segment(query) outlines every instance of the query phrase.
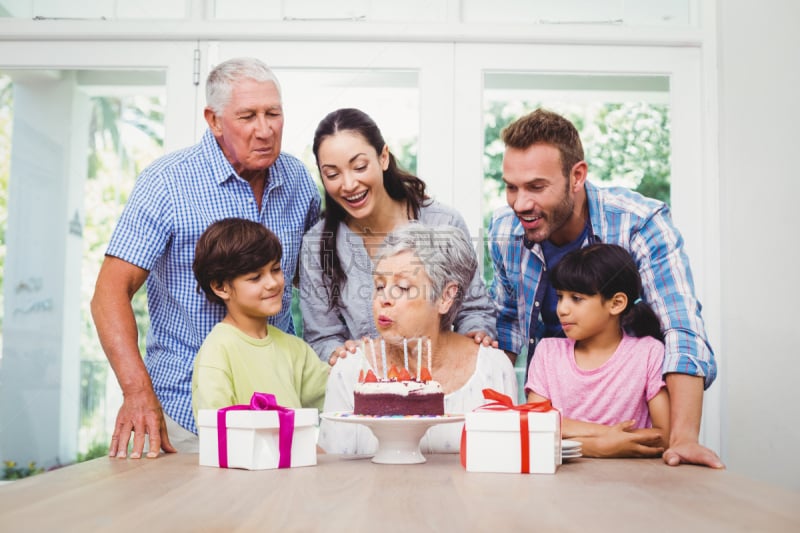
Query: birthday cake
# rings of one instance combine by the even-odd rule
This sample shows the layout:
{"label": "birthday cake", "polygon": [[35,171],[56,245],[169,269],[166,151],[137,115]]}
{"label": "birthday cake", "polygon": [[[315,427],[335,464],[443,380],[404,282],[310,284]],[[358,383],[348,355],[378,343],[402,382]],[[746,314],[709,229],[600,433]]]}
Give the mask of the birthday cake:
{"label": "birthday cake", "polygon": [[411,379],[406,372],[398,372],[393,369],[387,378],[378,379],[370,369],[362,374],[354,389],[354,414],[359,415],[386,416],[398,415],[402,416],[411,415],[436,416],[444,414],[444,394],[441,385],[437,382],[430,379],[430,374],[424,370],[420,379]]}

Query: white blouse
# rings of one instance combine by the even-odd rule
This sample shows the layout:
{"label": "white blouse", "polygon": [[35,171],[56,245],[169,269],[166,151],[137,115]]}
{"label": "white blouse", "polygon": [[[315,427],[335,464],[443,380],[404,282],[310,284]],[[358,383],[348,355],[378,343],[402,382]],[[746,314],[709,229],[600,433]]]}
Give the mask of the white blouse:
{"label": "white blouse", "polygon": [[[502,350],[481,346],[478,352],[475,371],[468,381],[459,389],[444,396],[445,414],[463,414],[471,411],[487,402],[483,396],[483,389],[490,388],[516,399],[518,387],[514,369],[508,357]],[[359,347],[355,354],[348,354],[346,358],[337,360],[329,375],[323,412],[354,411],[354,387],[358,380],[359,370],[371,367]],[[377,441],[370,429],[363,425],[325,420],[321,420],[318,444],[328,453],[364,455],[374,454],[377,450]],[[463,423],[448,423],[430,427],[420,442],[420,450],[424,453],[459,453]]]}

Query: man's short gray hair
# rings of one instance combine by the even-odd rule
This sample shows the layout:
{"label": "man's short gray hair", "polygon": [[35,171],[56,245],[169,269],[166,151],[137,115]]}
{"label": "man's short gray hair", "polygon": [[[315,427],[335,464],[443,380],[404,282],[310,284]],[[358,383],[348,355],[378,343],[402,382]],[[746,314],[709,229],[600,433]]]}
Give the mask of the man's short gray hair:
{"label": "man's short gray hair", "polygon": [[230,101],[233,85],[243,79],[251,79],[258,82],[273,82],[281,96],[281,88],[277,78],[271,69],[259,59],[246,57],[228,59],[214,67],[208,75],[206,85],[206,105],[217,115],[221,114]]}
{"label": "man's short gray hair", "polygon": [[431,301],[441,297],[447,285],[453,281],[459,288],[449,311],[441,316],[440,330],[449,330],[462,306],[465,292],[469,287],[477,269],[477,259],[475,251],[469,240],[459,228],[445,225],[435,226],[426,225],[418,222],[412,222],[395,230],[386,237],[376,257],[376,264],[383,258],[393,256],[403,252],[411,252],[417,256],[432,284]]}

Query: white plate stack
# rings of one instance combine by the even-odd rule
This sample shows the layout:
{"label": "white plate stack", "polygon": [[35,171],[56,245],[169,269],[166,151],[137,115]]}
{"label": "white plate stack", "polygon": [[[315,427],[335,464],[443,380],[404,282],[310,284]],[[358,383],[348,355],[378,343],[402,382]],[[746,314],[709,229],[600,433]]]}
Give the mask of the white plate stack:
{"label": "white plate stack", "polygon": [[581,441],[568,440],[564,439],[562,442],[562,460],[567,460],[582,457],[581,448]]}

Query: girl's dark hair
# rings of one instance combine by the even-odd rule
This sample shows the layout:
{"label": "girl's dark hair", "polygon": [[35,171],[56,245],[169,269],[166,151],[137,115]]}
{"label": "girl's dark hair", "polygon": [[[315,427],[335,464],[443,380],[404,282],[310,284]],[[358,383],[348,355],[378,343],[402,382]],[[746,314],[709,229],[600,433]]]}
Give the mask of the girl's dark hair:
{"label": "girl's dark hair", "polygon": [[260,223],[238,218],[225,218],[211,224],[202,234],[195,247],[195,256],[192,267],[199,286],[210,302],[224,304],[223,300],[216,295],[212,289],[212,284],[220,284],[230,281],[239,276],[254,272],[274,261],[280,261],[282,256],[282,248],[279,238],[271,231]]}
{"label": "girl's dark hair", "polygon": [[627,334],[637,337],[651,336],[663,342],[664,339],[659,318],[648,304],[641,300],[642,284],[638,268],[628,251],[620,246],[611,244],[595,244],[573,251],[563,257],[559,263],[549,271],[552,286],[557,290],[565,290],[590,295],[600,294],[604,300],[612,298],[614,294],[621,292],[627,296],[628,301],[627,306],[620,316],[621,326]]}
{"label": "girl's dark hair", "polygon": [[[329,297],[329,310],[338,305],[340,289],[347,277],[337,253],[337,234],[339,226],[348,214],[325,190],[325,209],[322,216],[324,221],[320,251],[320,261],[324,271],[323,276],[327,278],[326,286]],[[380,154],[386,144],[378,127],[371,117],[359,109],[351,108],[342,108],[328,114],[318,125],[314,135],[313,152],[319,169],[319,148],[324,139],[342,131],[350,131],[360,135]],[[408,218],[415,221],[419,218],[420,209],[428,199],[425,192],[426,185],[421,179],[402,169],[397,164],[394,156],[390,151],[388,168],[383,172],[383,185],[391,199],[405,201],[408,207]]]}

